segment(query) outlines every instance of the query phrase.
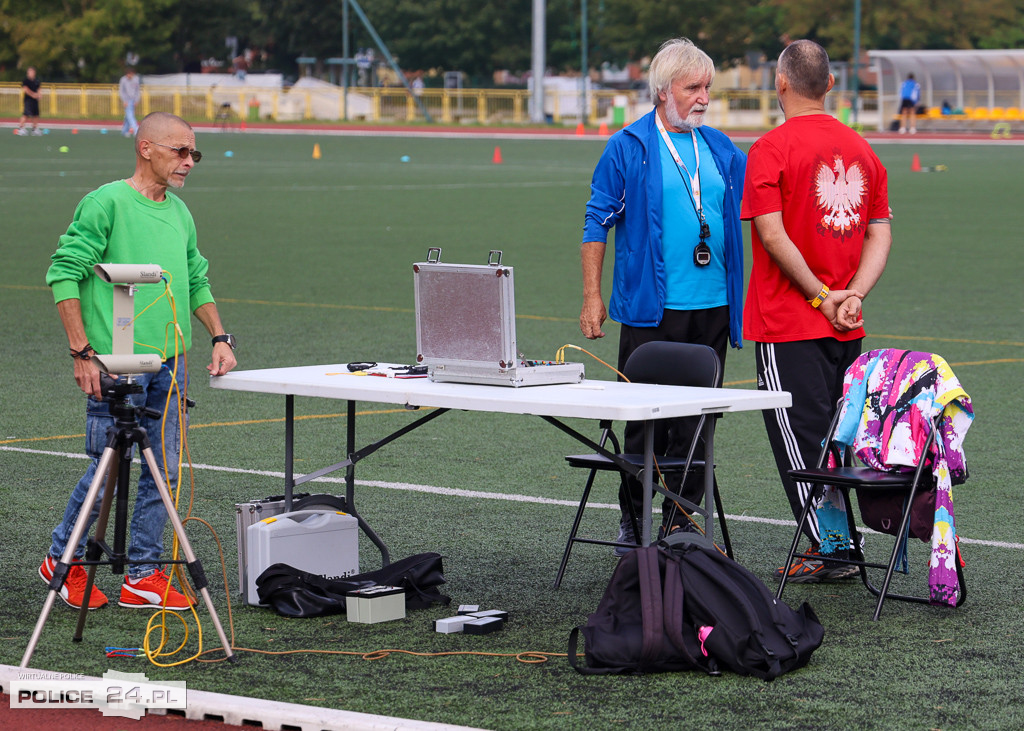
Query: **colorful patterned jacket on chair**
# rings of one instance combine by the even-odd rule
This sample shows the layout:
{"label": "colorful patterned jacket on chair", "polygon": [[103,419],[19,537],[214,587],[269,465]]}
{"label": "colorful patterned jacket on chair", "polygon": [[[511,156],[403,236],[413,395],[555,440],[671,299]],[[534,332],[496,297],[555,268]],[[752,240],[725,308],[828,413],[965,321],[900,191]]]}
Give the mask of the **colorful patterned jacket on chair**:
{"label": "colorful patterned jacket on chair", "polygon": [[844,383],[844,395],[835,441],[853,446],[857,458],[873,469],[887,471],[911,471],[921,458],[934,418],[941,413],[940,430],[927,458],[937,487],[929,576],[930,595],[933,603],[955,605],[959,591],[955,563],[957,557],[952,485],[964,483],[968,475],[962,443],[974,417],[970,398],[944,359],[936,354],[882,348],[862,354],[847,371]]}

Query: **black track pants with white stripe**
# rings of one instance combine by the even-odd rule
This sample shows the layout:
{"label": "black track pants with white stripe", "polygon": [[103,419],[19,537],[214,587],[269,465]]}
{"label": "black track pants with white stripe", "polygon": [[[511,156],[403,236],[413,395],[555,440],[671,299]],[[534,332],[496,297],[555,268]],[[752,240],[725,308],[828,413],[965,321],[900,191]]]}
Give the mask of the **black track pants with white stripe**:
{"label": "black track pants with white stripe", "polygon": [[[759,390],[787,391],[791,392],[793,405],[788,409],[765,410],[763,414],[767,433],[782,483],[790,503],[794,517],[798,518],[812,487],[807,483],[797,483],[788,476],[787,470],[814,467],[821,450],[821,445],[841,396],[845,371],[861,353],[862,339],[843,342],[830,338],[779,343],[756,343],[757,386]],[[812,511],[805,533],[816,546],[819,542],[817,515]]]}

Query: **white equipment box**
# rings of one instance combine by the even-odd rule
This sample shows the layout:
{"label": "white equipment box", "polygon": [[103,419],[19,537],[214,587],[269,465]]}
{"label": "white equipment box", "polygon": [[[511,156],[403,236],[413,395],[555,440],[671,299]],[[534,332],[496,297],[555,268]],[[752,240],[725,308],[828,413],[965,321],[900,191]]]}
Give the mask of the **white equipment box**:
{"label": "white equipment box", "polygon": [[[283,513],[286,509],[286,502],[284,494],[236,504],[236,527],[239,591],[242,596],[246,596],[248,587],[246,559],[247,555],[246,548],[247,528],[258,521]],[[293,494],[293,511],[302,510],[315,510],[334,511],[345,509],[342,498],[330,495],[313,495],[303,492]]]}
{"label": "white equipment box", "polygon": [[247,595],[247,583],[246,548],[247,528],[260,520],[275,516],[285,511],[285,501],[282,496],[278,496],[244,503],[235,504],[236,512],[236,523],[239,591],[243,596]]}
{"label": "white equipment box", "polygon": [[262,572],[275,563],[283,563],[300,570],[330,578],[344,578],[358,573],[358,520],[342,512],[309,510],[280,514],[257,522],[247,528],[246,552],[247,576],[246,603],[260,607],[255,581]]}
{"label": "white equipment box", "polygon": [[577,383],[584,379],[582,363],[558,363],[525,359],[517,352],[513,268],[500,265],[501,251],[491,251],[487,265],[461,265],[440,263],[440,248],[430,248],[426,262],[413,264],[417,334],[417,364],[426,365],[431,381],[512,386]]}

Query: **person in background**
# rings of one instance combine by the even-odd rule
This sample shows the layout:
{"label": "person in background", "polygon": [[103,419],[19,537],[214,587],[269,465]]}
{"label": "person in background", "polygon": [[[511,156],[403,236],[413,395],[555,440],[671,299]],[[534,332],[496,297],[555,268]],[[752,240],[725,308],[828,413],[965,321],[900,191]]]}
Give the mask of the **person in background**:
{"label": "person in background", "polygon": [[246,80],[249,67],[249,62],[244,54],[240,54],[234,58],[232,63],[233,67],[233,72],[236,78],[241,81],[245,81]]}
{"label": "person in background", "polygon": [[25,136],[30,133],[24,128],[27,121],[32,120],[32,135],[38,136],[43,133],[38,127],[38,120],[40,115],[39,106],[41,82],[37,78],[37,73],[35,67],[29,67],[26,71],[26,76],[22,83],[21,89],[23,96],[23,111],[16,134]]}
{"label": "person in background", "polygon": [[901,100],[900,104],[901,122],[899,130],[899,134],[906,134],[909,128],[909,134],[916,134],[916,112],[920,99],[921,85],[916,81],[913,73],[909,73],[906,80],[901,84],[900,91]]}
{"label": "person in background", "polygon": [[133,67],[129,67],[119,81],[119,95],[124,111],[124,119],[122,127],[122,134],[125,138],[134,136],[138,128],[138,124],[135,115],[135,108],[141,100],[141,89],[140,82]]}

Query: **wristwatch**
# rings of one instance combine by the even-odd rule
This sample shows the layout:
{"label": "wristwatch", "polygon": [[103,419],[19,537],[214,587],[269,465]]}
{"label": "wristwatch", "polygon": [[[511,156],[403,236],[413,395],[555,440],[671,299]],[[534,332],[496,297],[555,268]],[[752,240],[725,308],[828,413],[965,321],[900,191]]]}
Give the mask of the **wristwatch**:
{"label": "wristwatch", "polygon": [[215,336],[212,339],[212,346],[222,342],[227,343],[232,350],[236,350],[236,341],[234,335],[230,334],[225,334],[221,335]]}

